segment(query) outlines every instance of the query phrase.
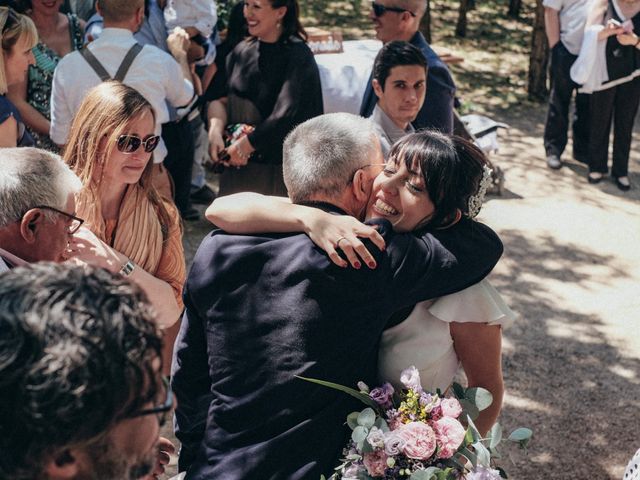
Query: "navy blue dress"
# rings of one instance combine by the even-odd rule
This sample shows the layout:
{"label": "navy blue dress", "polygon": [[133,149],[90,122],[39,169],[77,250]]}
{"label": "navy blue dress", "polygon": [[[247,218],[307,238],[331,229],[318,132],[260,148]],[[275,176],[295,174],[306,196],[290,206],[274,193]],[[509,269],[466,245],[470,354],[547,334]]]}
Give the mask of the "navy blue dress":
{"label": "navy blue dress", "polygon": [[0,124],[2,124],[11,117],[16,119],[18,126],[18,133],[17,146],[21,147],[30,146],[34,146],[35,143],[33,138],[26,130],[25,126],[17,109],[6,97],[5,95],[0,95]]}

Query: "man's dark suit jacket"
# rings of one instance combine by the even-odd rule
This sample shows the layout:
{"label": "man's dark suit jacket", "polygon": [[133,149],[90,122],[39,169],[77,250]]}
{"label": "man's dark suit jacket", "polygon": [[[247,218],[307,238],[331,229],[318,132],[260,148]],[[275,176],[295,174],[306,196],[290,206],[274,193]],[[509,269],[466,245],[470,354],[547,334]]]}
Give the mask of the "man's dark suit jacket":
{"label": "man's dark suit jacket", "polygon": [[[339,268],[304,234],[229,235],[217,229],[201,242],[185,285],[185,312],[175,350],[172,385],[179,401],[176,413],[177,437],[183,442],[179,470],[187,470],[187,479],[208,480],[319,479],[321,474],[330,475],[350,434],[344,424],[348,414],[364,406],[344,393],[295,378],[301,376],[322,379],[353,387],[361,380],[375,386],[379,339],[389,317],[400,308],[456,291],[482,280],[493,268],[502,253],[502,243],[492,230],[480,223],[464,220],[457,225],[433,235],[393,234],[387,221],[381,221],[387,249],[383,252],[368,244],[378,263],[375,270]],[[324,209],[340,213],[335,207],[323,205]]]}
{"label": "man's dark suit jacket", "polygon": [[[409,43],[420,49],[426,58],[428,67],[426,96],[424,103],[415,120],[411,122],[416,130],[428,128],[436,129],[444,133],[453,134],[454,115],[453,111],[456,87],[447,66],[433,50],[420,32],[416,32]],[[360,115],[364,117],[370,117],[378,100],[373,90],[371,76],[367,85],[361,106]]]}

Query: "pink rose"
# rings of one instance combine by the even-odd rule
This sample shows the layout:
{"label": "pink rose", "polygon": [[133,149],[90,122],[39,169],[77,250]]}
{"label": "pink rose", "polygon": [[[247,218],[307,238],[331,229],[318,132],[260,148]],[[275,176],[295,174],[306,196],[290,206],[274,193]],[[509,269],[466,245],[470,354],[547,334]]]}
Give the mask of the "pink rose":
{"label": "pink rose", "polygon": [[442,415],[446,417],[457,418],[462,412],[462,408],[458,400],[453,398],[446,398],[441,401],[440,405],[442,410]]}
{"label": "pink rose", "polygon": [[453,418],[445,416],[438,420],[432,424],[434,429],[438,445],[440,448],[438,454],[438,458],[446,459],[451,457],[457,450],[464,439],[466,431],[459,421]]}
{"label": "pink rose", "polygon": [[366,469],[369,475],[373,477],[384,477],[387,466],[387,456],[384,450],[377,450],[373,452],[365,453],[363,457],[363,462]]}
{"label": "pink rose", "polygon": [[432,428],[427,424],[420,422],[410,422],[400,427],[396,432],[405,442],[403,448],[403,452],[407,457],[419,460],[426,460],[433,455],[436,448],[436,437]]}

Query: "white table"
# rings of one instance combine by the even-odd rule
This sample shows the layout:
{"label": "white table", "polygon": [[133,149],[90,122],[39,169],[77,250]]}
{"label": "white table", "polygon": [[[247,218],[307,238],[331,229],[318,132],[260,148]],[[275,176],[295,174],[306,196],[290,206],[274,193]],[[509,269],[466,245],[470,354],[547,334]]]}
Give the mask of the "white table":
{"label": "white table", "polygon": [[343,41],[343,53],[314,55],[319,69],[322,88],[324,109],[324,113],[345,112],[359,114],[361,104],[366,86],[371,73],[375,57],[382,46],[382,42],[375,40]]}

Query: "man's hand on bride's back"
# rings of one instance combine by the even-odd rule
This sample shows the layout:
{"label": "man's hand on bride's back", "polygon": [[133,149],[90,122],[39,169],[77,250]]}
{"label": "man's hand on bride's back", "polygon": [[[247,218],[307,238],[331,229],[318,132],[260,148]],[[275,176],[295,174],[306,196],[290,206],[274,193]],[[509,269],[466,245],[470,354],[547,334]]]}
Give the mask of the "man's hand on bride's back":
{"label": "man's hand on bride's back", "polygon": [[385,241],[375,228],[364,224],[353,217],[346,215],[332,215],[317,209],[317,214],[311,215],[305,221],[305,232],[315,244],[326,252],[333,263],[344,268],[351,266],[358,269],[364,264],[373,269],[377,266],[374,258],[360,239],[369,239],[380,251],[385,249]]}

